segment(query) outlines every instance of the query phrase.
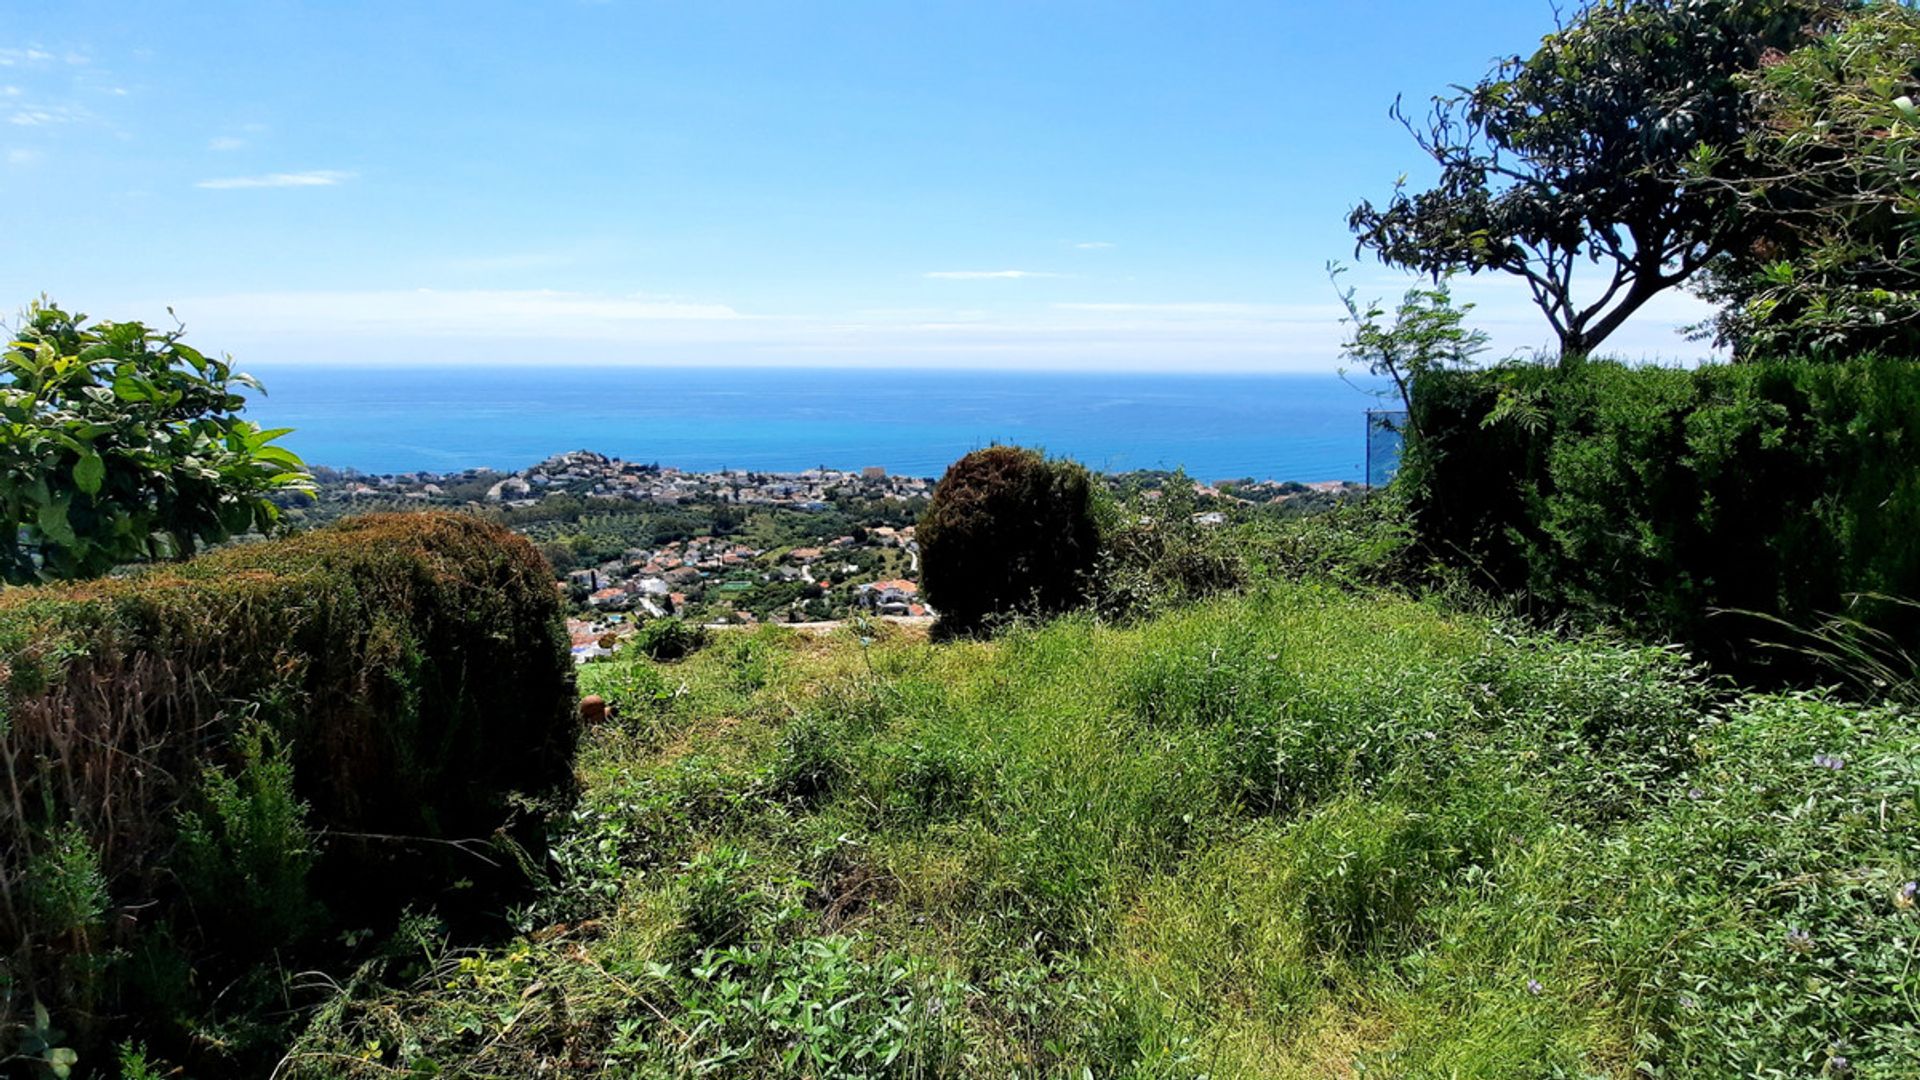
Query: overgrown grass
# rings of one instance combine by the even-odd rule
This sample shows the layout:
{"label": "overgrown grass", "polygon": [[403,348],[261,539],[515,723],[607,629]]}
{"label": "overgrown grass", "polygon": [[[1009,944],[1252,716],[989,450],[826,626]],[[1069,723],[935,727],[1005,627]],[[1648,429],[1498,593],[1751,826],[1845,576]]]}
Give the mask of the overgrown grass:
{"label": "overgrown grass", "polygon": [[455,953],[422,935],[409,980],[399,960],[366,968],[313,1024],[287,1062],[287,1076],[1819,1076],[1897,1077],[1920,1073],[1913,879],[1920,878],[1920,736],[1906,713],[1848,706],[1817,695],[1751,698],[1713,685],[1672,650],[1533,637],[1407,600],[1290,584],[1197,606],[1123,629],[1076,616],[977,642],[937,645],[881,626],[816,638],[770,629],[728,636],[679,664],[638,660],[587,668],[581,686],[616,706],[577,761],[584,793],[551,853],[555,879],[509,946]]}

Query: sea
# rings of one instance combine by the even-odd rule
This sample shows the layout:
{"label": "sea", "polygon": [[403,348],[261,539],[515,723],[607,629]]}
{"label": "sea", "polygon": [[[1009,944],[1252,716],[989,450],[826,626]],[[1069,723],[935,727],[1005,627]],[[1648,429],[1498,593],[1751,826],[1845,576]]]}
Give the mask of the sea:
{"label": "sea", "polygon": [[970,450],[1002,442],[1037,447],[1103,471],[1183,468],[1196,479],[1361,480],[1367,478],[1367,409],[1386,406],[1373,383],[1326,374],[1225,375],[693,367],[458,367],[334,368],[290,366],[254,370],[269,393],[252,401],[246,415],[264,426],[295,429],[281,441],[310,463],[373,473],[450,472],[477,466],[514,471],[566,450],[589,449],[632,461],[706,472],[726,468],[768,471],[879,466],[897,474],[934,476]]}

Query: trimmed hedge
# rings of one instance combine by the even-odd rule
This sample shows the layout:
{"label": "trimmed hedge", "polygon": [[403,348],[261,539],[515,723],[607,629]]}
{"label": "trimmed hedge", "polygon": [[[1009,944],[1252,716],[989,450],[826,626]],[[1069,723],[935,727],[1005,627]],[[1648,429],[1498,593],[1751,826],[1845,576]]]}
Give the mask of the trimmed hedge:
{"label": "trimmed hedge", "polygon": [[1693,645],[1710,659],[1749,673],[1792,663],[1791,654],[1755,643],[1794,641],[1795,635],[1770,619],[1809,629],[1838,612],[1911,642],[1914,608],[1870,597],[1920,598],[1920,365],[1868,358],[1844,365],[1787,362],[1680,370],[1599,362],[1426,374],[1413,388],[1414,438],[1402,473],[1417,531],[1437,554],[1469,568],[1480,583],[1521,595],[1547,612],[1589,615]]}
{"label": "trimmed hedge", "polygon": [[968,453],[951,465],[940,479],[916,528],[921,555],[921,584],[928,601],[939,614],[942,632],[975,632],[1002,617],[1017,615],[1045,616],[1068,610],[1086,600],[1099,555],[1100,539],[1092,477],[1082,466],[1068,460],[1050,460],[1038,451],[1010,446],[994,446]]}
{"label": "trimmed hedge", "polygon": [[[467,841],[484,845],[508,822],[514,794],[549,792],[567,783],[578,724],[561,607],[548,566],[526,539],[474,518],[447,513],[367,516],[287,539],[237,546],[184,563],[82,584],[0,592],[0,773],[0,1058],[39,1037],[21,1027],[27,1002],[40,1000],[79,1045],[125,1034],[115,1013],[136,1010],[149,1033],[160,1008],[186,1014],[224,988],[204,985],[211,971],[245,971],[266,959],[254,947],[311,959],[350,916],[366,921],[474,871]],[[218,884],[196,897],[190,872],[206,876],[206,863],[227,877],[228,893],[305,886],[322,918],[297,920],[280,911],[263,935],[308,933],[316,948],[302,955],[303,940],[257,941]]]}

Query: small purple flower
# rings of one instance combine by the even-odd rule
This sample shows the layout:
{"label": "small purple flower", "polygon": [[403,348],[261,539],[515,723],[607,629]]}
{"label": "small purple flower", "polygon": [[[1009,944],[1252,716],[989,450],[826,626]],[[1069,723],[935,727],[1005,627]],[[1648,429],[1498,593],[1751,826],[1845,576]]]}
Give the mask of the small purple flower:
{"label": "small purple flower", "polygon": [[1904,909],[1913,907],[1920,896],[1920,882],[1910,880],[1906,882],[1896,890],[1895,903],[1897,907]]}
{"label": "small purple flower", "polygon": [[1845,1055],[1835,1054],[1828,1060],[1828,1072],[1832,1075],[1845,1075],[1851,1072],[1851,1062]]}
{"label": "small purple flower", "polygon": [[1786,942],[1789,948],[1798,953],[1807,953],[1812,951],[1813,947],[1812,935],[1807,930],[1795,928],[1786,935]]}
{"label": "small purple flower", "polygon": [[1688,799],[1697,801],[1703,798],[1705,794],[1703,790],[1697,787],[1693,787],[1688,790],[1687,795]]}
{"label": "small purple flower", "polygon": [[1813,758],[1815,766],[1834,771],[1840,771],[1845,765],[1844,758],[1837,755],[1832,755],[1824,753],[1819,753]]}
{"label": "small purple flower", "polygon": [[1536,979],[1529,978],[1526,983],[1526,988],[1529,994],[1534,996],[1538,996],[1543,993],[1543,985]]}

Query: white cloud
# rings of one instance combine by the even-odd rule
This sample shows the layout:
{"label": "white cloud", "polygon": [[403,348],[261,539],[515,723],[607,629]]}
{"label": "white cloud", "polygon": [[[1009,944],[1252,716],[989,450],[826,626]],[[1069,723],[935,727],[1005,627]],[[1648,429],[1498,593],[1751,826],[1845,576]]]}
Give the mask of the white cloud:
{"label": "white cloud", "polygon": [[52,54],[37,48],[28,48],[22,49],[9,48],[0,50],[0,67],[12,67],[27,64],[41,64],[53,59]]}
{"label": "white cloud", "polygon": [[181,315],[214,331],[238,331],[246,334],[375,337],[383,339],[481,337],[617,341],[661,334],[661,326],[741,322],[749,318],[726,304],[690,301],[671,297],[577,293],[552,290],[458,290],[420,289],[244,293],[185,299],[174,305]]}
{"label": "white cloud", "polygon": [[8,122],[14,126],[31,127],[53,126],[78,122],[89,118],[91,114],[81,106],[62,104],[30,105],[17,107],[7,117]]}
{"label": "white cloud", "polygon": [[950,280],[1020,279],[1029,278],[1049,278],[1062,276],[1056,273],[1011,269],[1007,270],[991,270],[939,271],[927,272],[924,276],[929,279]]}
{"label": "white cloud", "polygon": [[1078,249],[1083,250],[1102,250],[1117,247],[1116,243],[1103,241],[1088,241],[1076,243],[1073,246]]}
{"label": "white cloud", "polygon": [[[1331,372],[1341,366],[1342,314],[1331,288],[1320,283],[1270,303],[1231,299],[1151,299],[995,306],[859,308],[791,314],[771,313],[709,298],[535,289],[408,289],[254,292],[165,298],[191,326],[195,339],[257,364],[540,364],[762,365],[1143,371]],[[1485,278],[1455,284],[1461,300],[1478,302],[1468,321],[1494,336],[1488,360],[1548,343],[1544,321],[1514,282]],[[1705,305],[1676,291],[1651,302],[1604,345],[1604,353],[1629,359],[1698,360],[1708,351],[1674,333],[1674,326],[1699,319]],[[130,298],[101,306],[161,320],[165,304]],[[1394,297],[1409,281],[1381,277],[1378,294]]]}
{"label": "white cloud", "polygon": [[247,145],[247,139],[231,136],[216,136],[209,140],[208,149],[215,151],[230,151],[242,148]]}
{"label": "white cloud", "polygon": [[349,171],[329,170],[314,170],[295,173],[277,173],[253,176],[217,178],[198,181],[195,186],[202,189],[221,190],[271,188],[291,188],[333,186],[354,178],[357,174]]}
{"label": "white cloud", "polygon": [[7,151],[6,160],[8,164],[17,166],[34,164],[43,158],[41,152],[37,150],[24,148],[14,148]]}

